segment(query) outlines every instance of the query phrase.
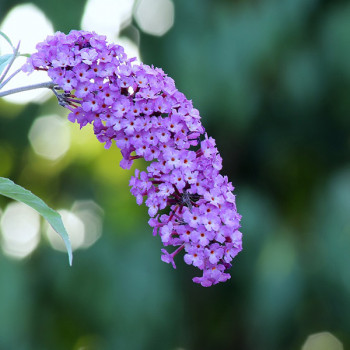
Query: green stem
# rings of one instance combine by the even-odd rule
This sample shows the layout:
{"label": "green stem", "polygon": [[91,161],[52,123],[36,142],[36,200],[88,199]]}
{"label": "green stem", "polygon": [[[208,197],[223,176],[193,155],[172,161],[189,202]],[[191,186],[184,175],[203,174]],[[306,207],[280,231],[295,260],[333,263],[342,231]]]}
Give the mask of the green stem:
{"label": "green stem", "polygon": [[0,84],[0,90],[16,75],[20,72],[21,72],[22,68],[20,68],[13,73],[4,81]]}
{"label": "green stem", "polygon": [[0,84],[3,81],[11,67],[14,61],[17,57],[19,51],[20,41],[15,49],[14,48],[13,56],[11,60],[7,66],[5,70],[0,78]]}
{"label": "green stem", "polygon": [[5,91],[1,92],[0,90],[0,98],[8,95],[25,91],[41,88],[47,88],[52,90],[54,88],[55,84],[51,81],[47,82],[46,82],[30,85],[21,87]]}

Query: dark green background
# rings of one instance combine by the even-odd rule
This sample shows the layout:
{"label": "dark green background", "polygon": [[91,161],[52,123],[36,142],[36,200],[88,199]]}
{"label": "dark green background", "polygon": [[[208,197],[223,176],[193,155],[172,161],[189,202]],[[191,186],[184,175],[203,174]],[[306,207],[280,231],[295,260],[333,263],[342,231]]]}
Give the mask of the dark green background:
{"label": "dark green background", "polygon": [[[29,104],[23,109],[0,100],[0,145],[7,147],[12,166],[0,176],[6,176],[36,193],[55,208],[70,207],[76,199],[93,199],[105,210],[102,238],[88,250],[75,251],[73,267],[68,268],[66,256],[51,249],[45,240],[30,257],[22,261],[14,261],[0,254],[0,349],[37,350],[87,349],[206,350],[285,350],[300,349],[309,334],[329,330],[350,349],[350,31],[350,2],[345,0],[243,0],[239,1],[175,0],[175,26],[163,37],[149,36],[141,32],[140,52],[145,63],[162,67],[199,110],[208,133],[215,138],[224,160],[224,171],[236,187],[238,211],[243,215],[244,250],[234,261],[231,281],[206,289],[191,282],[191,278],[198,272],[179,259],[177,271],[160,261],[160,243],[147,224],[146,208],[137,206],[127,187],[129,174],[117,168],[120,158],[116,149],[103,152],[87,161],[76,158],[55,170],[49,161],[38,161],[30,148],[27,135],[31,124],[40,113],[59,110],[53,98],[43,105]],[[53,22],[56,30],[78,29],[85,1],[53,1],[33,0]],[[0,20],[19,1],[2,1],[0,5]],[[1,197],[0,204],[3,209],[8,201]],[[94,147],[103,148],[96,140]]]}

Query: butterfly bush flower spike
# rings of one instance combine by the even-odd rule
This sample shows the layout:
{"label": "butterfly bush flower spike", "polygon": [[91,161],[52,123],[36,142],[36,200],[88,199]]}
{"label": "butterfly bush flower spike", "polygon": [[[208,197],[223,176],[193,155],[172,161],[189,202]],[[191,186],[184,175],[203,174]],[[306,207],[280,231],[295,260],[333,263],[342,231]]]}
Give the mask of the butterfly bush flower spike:
{"label": "butterfly bush flower spike", "polygon": [[130,181],[131,192],[136,198],[137,204],[145,203],[150,217],[149,224],[153,229],[153,235],[159,235],[164,247],[161,259],[176,268],[174,258],[182,252],[186,264],[193,265],[203,273],[192,280],[206,287],[228,280],[230,276],[227,271],[231,266],[232,259],[242,250],[242,235],[239,230],[241,217],[237,212],[233,187],[226,176],[221,175],[222,159],[216,147],[215,140],[206,134],[198,111],[186,97],[176,88],[173,80],[160,69],[143,64],[137,64],[134,59],[128,59],[122,46],[107,43],[106,38],[92,32],[72,31],[67,35],[59,32],[37,45],[37,52],[30,57],[22,69],[27,72],[45,70],[54,83],[61,103],[70,111],[68,119],[79,124],[81,128],[91,123],[97,139],[108,148],[112,145],[119,146],[122,156],[120,167],[129,169],[135,160],[142,158],[149,163],[146,171],[136,170]]}

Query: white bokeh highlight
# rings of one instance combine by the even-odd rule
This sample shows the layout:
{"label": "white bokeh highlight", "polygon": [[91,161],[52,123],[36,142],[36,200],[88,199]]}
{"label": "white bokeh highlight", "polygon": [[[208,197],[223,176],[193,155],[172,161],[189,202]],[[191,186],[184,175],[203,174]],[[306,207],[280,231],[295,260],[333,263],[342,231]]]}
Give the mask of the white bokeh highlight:
{"label": "white bokeh highlight", "polygon": [[[136,57],[138,62],[141,62],[138,44],[127,38],[123,37],[119,37],[120,30],[127,26],[131,22],[134,4],[135,0],[88,0],[86,4],[81,23],[81,29],[89,31],[93,31],[101,35],[105,35],[108,41],[117,43],[119,45],[123,46],[126,53],[129,58]],[[108,11],[104,10],[108,7]]]}
{"label": "white bokeh highlight", "polygon": [[117,40],[117,44],[123,46],[124,50],[128,57],[128,58],[132,58],[136,57],[136,61],[134,61],[134,63],[139,64],[141,61],[139,49],[138,47],[133,41],[128,38],[124,37],[119,37]]}
{"label": "white bokeh highlight", "polygon": [[[32,54],[35,50],[36,44],[44,40],[49,35],[53,35],[53,28],[52,24],[38,7],[32,4],[23,4],[14,7],[6,16],[0,26],[0,30],[7,35],[15,47],[20,40],[20,53],[27,53]],[[3,98],[7,101],[18,104],[24,104],[30,101],[40,103],[44,102],[51,96],[51,92],[47,89],[37,89],[10,95]],[[23,86],[44,82],[49,80],[47,76],[46,72],[35,72],[30,75],[21,72],[14,77],[3,89],[3,91]],[[13,72],[20,68],[26,61],[26,57],[18,57],[15,61],[7,77]],[[1,37],[0,40],[0,54],[12,53],[12,50],[8,43]]]}
{"label": "white bokeh highlight", "polygon": [[62,119],[57,115],[47,115],[35,119],[29,131],[28,137],[32,148],[36,154],[46,159],[54,161],[64,156],[69,149],[71,140],[70,130],[67,121]]}
{"label": "white bokeh highlight", "polygon": [[[63,209],[57,211],[61,216],[64,225],[69,236],[70,241],[71,245],[73,251],[79,248],[84,243],[85,231],[84,223],[82,221],[77,215],[70,211]],[[46,223],[45,226],[45,233],[51,245],[54,249],[59,251],[66,252],[66,248],[63,239],[53,229],[50,225]]]}
{"label": "white bokeh highlight", "polygon": [[313,334],[308,337],[306,341],[302,347],[302,350],[344,350],[342,343],[332,334],[328,332],[322,332],[314,334]]}
{"label": "white bokeh highlight", "polygon": [[106,35],[109,40],[112,41],[119,35],[120,30],[131,22],[133,6],[134,6],[134,0],[87,0],[81,23],[81,29],[89,31],[94,31],[101,35]]}
{"label": "white bokeh highlight", "polygon": [[81,200],[75,202],[72,207],[72,212],[83,222],[84,226],[84,238],[83,242],[79,248],[87,248],[94,244],[100,237],[102,233],[102,229],[103,223],[102,219],[103,215],[103,211],[101,207],[97,205],[94,201],[90,200]]}
{"label": "white bokeh highlight", "polygon": [[161,36],[165,34],[173,26],[174,22],[174,3],[170,0],[138,0],[137,4],[136,4],[134,13],[134,17],[138,25],[141,29],[145,33],[157,36]]}
{"label": "white bokeh highlight", "polygon": [[[101,237],[102,233],[103,219],[103,209],[92,200],[78,200],[74,202],[71,210],[62,209],[58,211],[62,218],[63,223],[69,236],[70,241],[73,251],[79,249],[85,249],[91,246]],[[62,239],[52,228],[48,223],[45,223],[44,232],[49,242],[54,249],[59,251],[66,252],[66,248]]]}
{"label": "white bokeh highlight", "polygon": [[1,247],[4,253],[9,256],[20,259],[25,257],[32,253],[37,246],[40,240],[40,216],[34,209],[20,202],[10,202],[5,209],[0,221],[1,235]]}

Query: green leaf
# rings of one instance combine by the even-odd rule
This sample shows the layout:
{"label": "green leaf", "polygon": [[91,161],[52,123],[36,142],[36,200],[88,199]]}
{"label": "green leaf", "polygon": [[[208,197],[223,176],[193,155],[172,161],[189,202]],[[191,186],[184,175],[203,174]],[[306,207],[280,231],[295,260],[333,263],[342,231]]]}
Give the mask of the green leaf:
{"label": "green leaf", "polygon": [[10,198],[24,203],[36,210],[39,214],[43,216],[57,233],[60,235],[64,242],[68,253],[69,260],[69,264],[72,265],[72,250],[70,242],[69,237],[63,224],[60,214],[55,211],[46,205],[41,199],[22,187],[16,184],[11,180],[6,178],[0,177],[0,194]]}
{"label": "green leaf", "polygon": [[2,72],[10,62],[12,60],[13,56],[13,54],[6,54],[2,56],[0,56],[0,75]]}
{"label": "green leaf", "polygon": [[14,47],[11,41],[7,35],[1,31],[0,32],[0,36],[4,37],[6,41],[10,44],[13,49],[14,49]]}

